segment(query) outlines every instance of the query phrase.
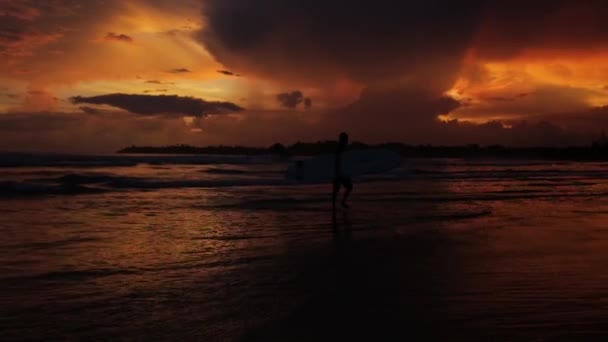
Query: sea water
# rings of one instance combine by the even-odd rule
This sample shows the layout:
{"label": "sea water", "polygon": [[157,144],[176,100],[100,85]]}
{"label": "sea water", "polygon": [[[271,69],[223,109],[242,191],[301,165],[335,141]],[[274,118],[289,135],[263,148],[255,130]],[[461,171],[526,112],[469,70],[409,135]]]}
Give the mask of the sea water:
{"label": "sea water", "polygon": [[495,339],[596,338],[608,335],[608,164],[526,160],[406,159],[402,166],[390,172],[356,179],[349,210],[340,209],[332,215],[330,184],[296,184],[283,176],[290,162],[270,156],[91,156],[7,154],[0,156],[0,331],[3,340],[53,339],[122,339],[280,340],[391,336],[452,339],[491,338]]}

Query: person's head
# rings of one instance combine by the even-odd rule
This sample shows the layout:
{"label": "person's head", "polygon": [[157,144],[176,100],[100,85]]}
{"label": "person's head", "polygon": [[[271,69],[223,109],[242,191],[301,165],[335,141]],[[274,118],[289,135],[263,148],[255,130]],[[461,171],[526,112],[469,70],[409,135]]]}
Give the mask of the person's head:
{"label": "person's head", "polygon": [[340,146],[344,146],[348,145],[348,134],[345,133],[345,132],[341,132],[339,136],[339,142]]}

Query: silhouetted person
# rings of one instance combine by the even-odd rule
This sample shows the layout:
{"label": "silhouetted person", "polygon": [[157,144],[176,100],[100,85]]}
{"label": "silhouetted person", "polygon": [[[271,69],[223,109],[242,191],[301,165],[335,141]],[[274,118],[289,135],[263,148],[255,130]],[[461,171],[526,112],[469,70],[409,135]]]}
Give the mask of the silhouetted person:
{"label": "silhouetted person", "polygon": [[335,207],[338,194],[342,185],[346,189],[344,195],[343,199],[341,203],[344,208],[348,208],[346,201],[348,197],[351,192],[353,187],[351,178],[343,174],[342,156],[348,144],[348,135],[344,132],[339,135],[339,142],[338,147],[335,154],[335,161],[334,166],[335,170],[335,174],[333,182],[332,207],[335,214]]}

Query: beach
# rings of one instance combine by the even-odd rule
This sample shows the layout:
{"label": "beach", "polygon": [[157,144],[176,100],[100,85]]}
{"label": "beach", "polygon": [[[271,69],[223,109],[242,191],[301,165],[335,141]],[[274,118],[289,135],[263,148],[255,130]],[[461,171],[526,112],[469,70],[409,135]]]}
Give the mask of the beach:
{"label": "beach", "polygon": [[340,209],[332,218],[330,184],[297,184],[283,177],[289,161],[267,156],[28,156],[9,155],[0,157],[0,234],[0,330],[4,340],[108,339],[302,341],[338,339],[373,340],[401,339],[486,340],[598,340],[608,335],[608,225],[608,163],[527,160],[463,159],[412,159],[390,172],[356,179],[349,210]]}

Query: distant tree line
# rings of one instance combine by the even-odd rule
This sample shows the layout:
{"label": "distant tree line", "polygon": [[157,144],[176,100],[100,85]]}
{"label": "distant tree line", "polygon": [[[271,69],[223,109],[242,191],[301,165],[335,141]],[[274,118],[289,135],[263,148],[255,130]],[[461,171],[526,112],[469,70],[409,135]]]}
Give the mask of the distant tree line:
{"label": "distant tree line", "polygon": [[[372,148],[382,148],[391,150],[410,158],[511,158],[573,160],[608,160],[608,141],[603,137],[593,142],[590,146],[558,147],[508,147],[499,145],[483,146],[474,144],[458,146],[411,145],[400,143],[388,143],[371,145],[358,142],[352,143],[348,148],[352,150]],[[185,145],[159,146],[132,146],[121,149],[117,153],[140,154],[213,154],[236,155],[256,155],[271,154],[285,157],[294,156],[307,156],[332,153],[336,150],[337,141],[320,141],[313,143],[306,143],[300,142],[287,146],[277,143],[269,147],[251,147],[223,145],[200,147]]]}

